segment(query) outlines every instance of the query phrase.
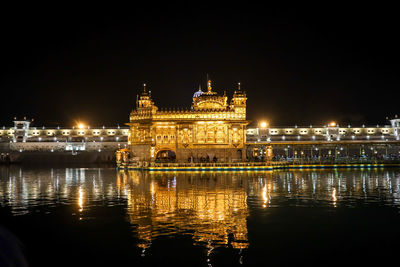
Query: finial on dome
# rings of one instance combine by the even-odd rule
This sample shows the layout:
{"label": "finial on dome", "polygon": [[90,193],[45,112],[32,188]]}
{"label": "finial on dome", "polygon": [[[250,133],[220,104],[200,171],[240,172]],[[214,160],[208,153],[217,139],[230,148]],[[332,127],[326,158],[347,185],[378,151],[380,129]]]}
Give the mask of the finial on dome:
{"label": "finial on dome", "polygon": [[210,91],[211,93],[212,89],[211,80],[208,80],[208,86],[207,84],[208,88],[207,87],[209,93]]}
{"label": "finial on dome", "polygon": [[146,92],[146,83],[144,83],[143,86],[143,91]]}
{"label": "finial on dome", "polygon": [[199,92],[202,92],[201,85],[199,85]]}
{"label": "finial on dome", "polygon": [[241,91],[241,83],[239,81],[238,86],[238,91]]}

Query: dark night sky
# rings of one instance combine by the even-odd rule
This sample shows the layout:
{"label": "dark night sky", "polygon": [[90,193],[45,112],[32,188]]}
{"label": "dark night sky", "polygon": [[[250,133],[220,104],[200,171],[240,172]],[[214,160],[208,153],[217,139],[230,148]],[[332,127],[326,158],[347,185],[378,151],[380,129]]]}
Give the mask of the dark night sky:
{"label": "dark night sky", "polygon": [[11,125],[14,115],[34,118],[37,126],[72,126],[75,120],[82,120],[92,125],[115,125],[127,122],[129,113],[135,104],[135,98],[146,82],[158,107],[190,107],[192,95],[200,83],[205,88],[207,72],[212,78],[215,90],[221,93],[225,90],[231,95],[240,81],[248,95],[248,119],[255,121],[266,118],[274,125],[295,125],[324,124],[332,119],[342,123],[370,124],[385,123],[385,117],[400,113],[399,99],[396,94],[400,87],[399,68],[398,13],[393,6],[330,6],[249,8],[239,6],[222,9],[210,7],[199,9],[167,8],[156,10],[152,8],[121,8],[97,11],[89,9],[77,12],[78,8],[55,8],[51,11],[3,9],[1,19],[1,62],[0,85],[1,90],[0,125]]}

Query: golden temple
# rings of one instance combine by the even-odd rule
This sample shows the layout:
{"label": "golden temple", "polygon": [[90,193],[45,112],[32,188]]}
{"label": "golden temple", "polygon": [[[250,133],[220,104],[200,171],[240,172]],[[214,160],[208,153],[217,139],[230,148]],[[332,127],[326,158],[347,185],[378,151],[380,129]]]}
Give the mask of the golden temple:
{"label": "golden temple", "polygon": [[160,110],[152,100],[151,92],[147,90],[145,84],[143,91],[137,98],[136,108],[130,114],[130,122],[126,124],[130,127],[128,136],[129,162],[151,162],[164,161],[187,162],[230,162],[243,161],[246,157],[245,151],[246,127],[249,123],[246,119],[246,94],[241,88],[239,83],[229,104],[226,94],[221,95],[213,91],[211,79],[207,81],[207,91],[198,90],[194,93],[191,108],[187,109]]}

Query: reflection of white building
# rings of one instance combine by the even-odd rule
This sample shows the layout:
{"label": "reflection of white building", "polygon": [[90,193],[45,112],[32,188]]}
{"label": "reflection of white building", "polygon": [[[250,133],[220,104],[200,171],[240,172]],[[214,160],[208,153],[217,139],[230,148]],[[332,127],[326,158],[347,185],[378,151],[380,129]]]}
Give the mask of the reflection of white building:
{"label": "reflection of white building", "polygon": [[6,168],[0,168],[0,206],[10,206],[13,214],[20,215],[30,212],[32,206],[38,207],[42,206],[69,205],[76,206],[76,212],[77,212],[92,201],[106,200],[111,204],[126,199],[122,192],[118,192],[115,183],[115,174],[114,170],[108,170],[96,169],[74,168],[59,169],[31,170],[25,170],[18,167],[13,166]]}
{"label": "reflection of white building", "polygon": [[78,184],[86,182],[85,181],[85,169],[83,168],[66,168],[65,171],[65,175],[66,183],[70,185],[74,184]]}

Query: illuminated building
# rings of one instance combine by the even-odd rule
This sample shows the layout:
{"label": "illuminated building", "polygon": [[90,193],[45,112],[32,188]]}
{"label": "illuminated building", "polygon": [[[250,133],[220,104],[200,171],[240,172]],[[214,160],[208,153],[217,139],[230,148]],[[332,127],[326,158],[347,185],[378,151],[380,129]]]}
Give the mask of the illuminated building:
{"label": "illuminated building", "polygon": [[36,127],[31,120],[14,118],[14,127],[0,127],[0,164],[6,155],[10,155],[10,162],[36,161],[47,162],[51,162],[55,161],[60,162],[115,162],[115,151],[119,149],[127,146],[127,142],[129,130],[127,127],[93,127],[79,123],[75,126],[67,128],[65,127]]}
{"label": "illuminated building", "polygon": [[173,159],[179,162],[194,162],[209,161],[228,162],[245,160],[245,135],[246,127],[249,122],[246,118],[246,93],[238,86],[229,104],[226,94],[220,95],[212,89],[211,80],[208,80],[207,91],[200,90],[194,93],[192,105],[190,109],[161,110],[156,106],[151,97],[151,92],[147,91],[145,85],[142,93],[138,96],[136,108],[130,114],[128,143],[132,159],[138,161],[154,161],[158,159]]}
{"label": "illuminated building", "polygon": [[[226,164],[256,160],[297,158],[312,159],[327,157],[337,159],[353,158],[400,159],[400,119],[396,116],[389,120],[391,124],[379,125],[363,125],[359,126],[343,125],[332,121],[325,125],[293,126],[275,126],[265,121],[258,122],[256,127],[248,127],[249,122],[246,118],[246,94],[239,88],[235,91],[229,104],[226,94],[220,95],[213,91],[209,80],[207,91],[204,92],[200,89],[194,93],[190,109],[161,110],[154,103],[149,92],[145,88],[138,98],[136,109],[131,112],[128,127],[97,127],[78,123],[73,127],[37,127],[31,120],[14,118],[14,126],[0,128],[0,162],[43,161],[51,161],[57,157],[57,161],[96,162],[115,162],[115,151],[125,148],[126,154],[124,163],[145,162],[154,165],[158,162],[201,163],[205,162]],[[121,162],[117,154],[117,164]]]}
{"label": "illuminated building", "polygon": [[259,157],[265,154],[265,146],[272,147],[274,156],[278,159],[305,159],[310,160],[324,158],[339,159],[343,160],[359,158],[382,159],[400,159],[400,119],[396,116],[389,120],[391,125],[364,125],[360,126],[340,125],[335,122],[330,122],[326,125],[317,125],[285,127],[279,126],[268,126],[256,128],[248,128],[246,131],[246,141],[248,158],[255,157]]}

